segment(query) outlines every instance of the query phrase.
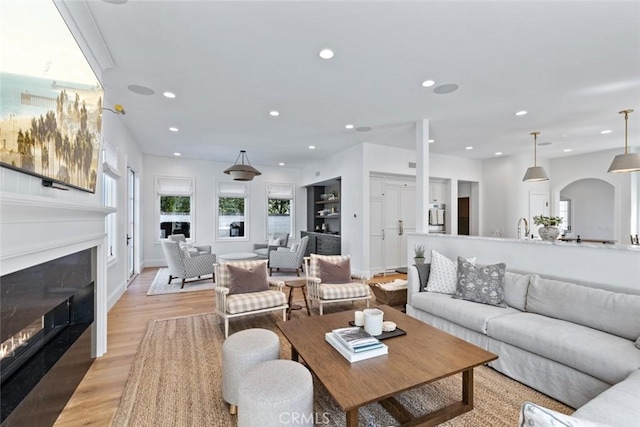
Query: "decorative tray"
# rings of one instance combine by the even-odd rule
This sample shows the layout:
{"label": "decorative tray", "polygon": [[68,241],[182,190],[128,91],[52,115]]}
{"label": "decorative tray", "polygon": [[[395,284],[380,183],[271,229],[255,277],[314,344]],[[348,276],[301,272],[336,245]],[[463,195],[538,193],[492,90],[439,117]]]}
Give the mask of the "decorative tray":
{"label": "decorative tray", "polygon": [[[387,332],[382,332],[382,334],[373,336],[379,340],[385,340],[385,339],[399,336],[406,335],[406,331],[405,331],[398,327],[393,331]],[[349,321],[349,325],[352,326],[356,326],[354,321]]]}

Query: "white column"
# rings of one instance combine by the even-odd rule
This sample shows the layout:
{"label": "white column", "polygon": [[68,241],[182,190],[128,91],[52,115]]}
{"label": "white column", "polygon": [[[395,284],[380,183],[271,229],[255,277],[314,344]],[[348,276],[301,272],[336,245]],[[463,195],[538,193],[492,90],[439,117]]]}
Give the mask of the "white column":
{"label": "white column", "polygon": [[430,198],[429,189],[429,142],[429,121],[426,119],[416,121],[416,150],[417,154],[416,159],[416,216],[416,233],[428,233],[428,207]]}

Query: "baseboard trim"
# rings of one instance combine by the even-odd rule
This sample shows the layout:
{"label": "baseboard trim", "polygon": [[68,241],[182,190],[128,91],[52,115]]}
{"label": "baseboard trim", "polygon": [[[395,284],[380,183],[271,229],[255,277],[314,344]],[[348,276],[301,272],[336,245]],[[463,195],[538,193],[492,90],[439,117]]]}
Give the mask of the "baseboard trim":
{"label": "baseboard trim", "polygon": [[127,282],[123,281],[108,295],[107,304],[107,311],[110,311],[111,309],[115,304],[122,296],[126,291],[127,286]]}
{"label": "baseboard trim", "polygon": [[165,259],[161,258],[162,259],[152,259],[146,260],[143,262],[144,268],[151,267],[167,267],[167,263]]}

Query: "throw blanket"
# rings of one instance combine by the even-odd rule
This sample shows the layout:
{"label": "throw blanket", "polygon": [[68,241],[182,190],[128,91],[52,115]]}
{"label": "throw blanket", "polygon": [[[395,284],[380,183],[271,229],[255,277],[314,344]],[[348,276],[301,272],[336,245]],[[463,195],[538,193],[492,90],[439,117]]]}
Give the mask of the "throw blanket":
{"label": "throw blanket", "polygon": [[383,290],[389,291],[401,289],[405,289],[407,288],[408,280],[397,279],[392,282],[380,284],[380,288],[385,289]]}

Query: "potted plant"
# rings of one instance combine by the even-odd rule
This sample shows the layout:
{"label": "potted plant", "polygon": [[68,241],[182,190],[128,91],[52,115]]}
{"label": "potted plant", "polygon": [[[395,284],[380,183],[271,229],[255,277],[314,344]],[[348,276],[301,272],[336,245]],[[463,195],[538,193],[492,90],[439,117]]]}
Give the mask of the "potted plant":
{"label": "potted plant", "polygon": [[424,260],[425,260],[424,256],[424,252],[425,250],[424,245],[415,245],[414,248],[414,260],[415,264],[424,264]]}
{"label": "potted plant", "polygon": [[544,240],[548,241],[552,241],[556,240],[560,233],[560,230],[556,227],[562,223],[562,218],[557,216],[553,217],[541,215],[532,217],[535,225],[542,225],[538,230],[539,236]]}

